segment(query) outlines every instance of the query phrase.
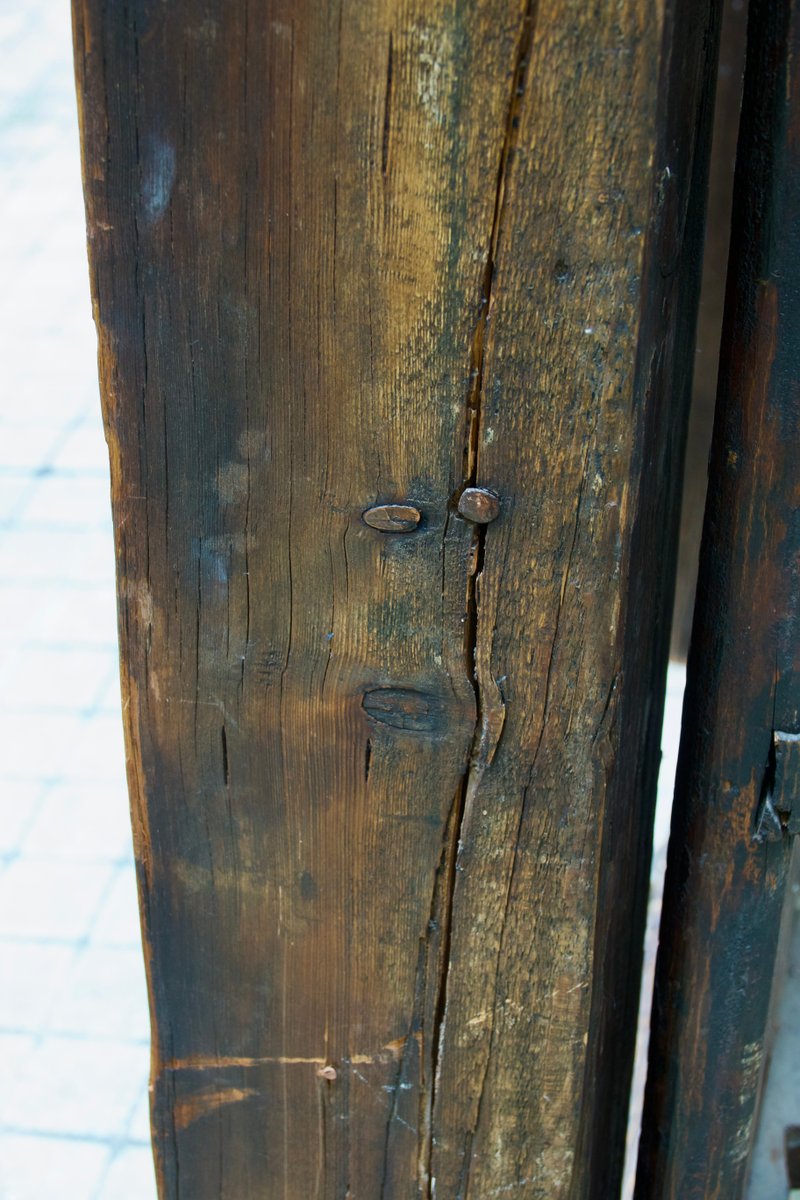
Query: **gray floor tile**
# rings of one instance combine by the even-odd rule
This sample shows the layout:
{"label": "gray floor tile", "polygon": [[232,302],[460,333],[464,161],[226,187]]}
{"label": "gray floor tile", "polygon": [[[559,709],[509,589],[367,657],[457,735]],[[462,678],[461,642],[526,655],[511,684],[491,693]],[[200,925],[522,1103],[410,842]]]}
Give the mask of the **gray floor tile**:
{"label": "gray floor tile", "polygon": [[141,943],[135,871],[132,865],[118,870],[91,931],[92,944],[98,946],[121,946],[140,949]]}
{"label": "gray floor tile", "polygon": [[[75,745],[84,721],[70,714],[6,711],[0,724],[0,758],[5,775],[26,780],[54,781],[64,776],[68,765],[75,755]],[[13,691],[14,683],[7,681],[5,685],[6,696]]]}
{"label": "gray floor tile", "polygon": [[5,420],[0,425],[0,468],[12,468],[16,471],[27,470],[33,471],[52,462],[57,449],[63,444],[64,435],[57,426],[44,428],[34,425],[26,425],[16,426]]}
{"label": "gray floor tile", "polygon": [[98,1193],[97,1200],[156,1200],[155,1176],[153,1158],[150,1149],[136,1146],[123,1149],[113,1160]]}
{"label": "gray floor tile", "polygon": [[128,1130],[128,1137],[130,1141],[145,1144],[149,1149],[150,1143],[150,1107],[149,1088],[145,1086],[135,1107]]}
{"label": "gray floor tile", "polygon": [[65,764],[65,778],[71,781],[103,782],[120,790],[126,787],[124,736],[121,711],[112,714],[98,713],[84,719],[76,730],[72,750]]}
{"label": "gray floor tile", "polygon": [[110,534],[111,514],[108,476],[51,474],[38,480],[22,508],[19,519],[22,528],[38,527],[65,530],[81,530],[100,529]]}
{"label": "gray floor tile", "polygon": [[49,789],[38,808],[24,838],[24,854],[42,858],[56,858],[73,862],[113,863],[130,859],[132,852],[132,839],[128,795],[123,787],[116,788],[94,784],[59,784]]}
{"label": "gray floor tile", "polygon": [[23,858],[11,862],[0,877],[0,938],[17,939],[25,938],[76,941],[87,936],[114,875],[114,868],[106,865],[54,861],[50,859]]}
{"label": "gray floor tile", "polygon": [[143,956],[139,948],[95,946],[85,947],[73,961],[70,970],[62,976],[60,988],[56,991],[50,1014],[49,1028],[54,1032],[91,1039],[111,1039],[149,1045],[149,1024]]}
{"label": "gray floor tile", "polygon": [[52,594],[47,610],[37,618],[35,625],[27,631],[31,643],[51,646],[72,645],[78,647],[99,645],[112,648],[116,653],[117,635],[116,598],[112,565],[106,578],[94,587],[66,590]]}
{"label": "gray floor tile", "polygon": [[49,1137],[2,1134],[0,1138],[0,1200],[92,1200],[105,1173],[111,1154],[107,1147],[90,1141],[70,1140]]}
{"label": "gray floor tile", "polygon": [[0,1114],[6,1127],[16,1132],[34,1132],[71,1136],[122,1139],[149,1065],[148,1046],[128,1043],[47,1036],[38,1043],[22,1070],[0,1095]]}
{"label": "gray floor tile", "polygon": [[13,582],[0,586],[0,644],[6,644],[15,651],[31,636],[44,628],[51,610],[59,607],[63,600],[46,587],[29,585],[28,581],[18,578]]}
{"label": "gray floor tile", "polygon": [[98,712],[112,716],[117,720],[122,711],[121,689],[118,663],[115,659],[115,666],[106,683],[98,699]]}
{"label": "gray floor tile", "polygon": [[[42,713],[53,710],[78,714],[92,708],[98,700],[115,664],[116,656],[113,650],[102,648],[47,648],[25,647],[0,676],[3,685],[0,689],[0,711],[24,712],[31,711]],[[9,672],[13,672],[13,682],[9,676]]]}
{"label": "gray floor tile", "polygon": [[34,823],[43,803],[46,792],[45,784],[38,780],[25,781],[0,779],[0,856],[8,856],[19,852],[23,840]]}
{"label": "gray floor tile", "polygon": [[[12,522],[23,508],[26,498],[31,495],[36,483],[35,477],[32,472],[25,474],[18,473],[10,474],[0,471],[0,527],[5,526]],[[0,427],[0,439],[3,431]]]}
{"label": "gray floor tile", "polygon": [[20,1031],[35,1034],[46,1029],[58,997],[65,987],[78,956],[76,947],[68,945],[0,942],[2,961],[3,986],[0,990],[0,1029]]}
{"label": "gray floor tile", "polygon": [[2,1073],[3,1087],[6,1087],[25,1070],[25,1065],[35,1050],[38,1040],[38,1036],[32,1033],[10,1033],[2,1032],[0,1036],[0,1061],[2,1065]]}
{"label": "gray floor tile", "polygon": [[99,398],[97,404],[97,412],[92,414],[92,419],[84,421],[70,432],[55,457],[54,462],[56,468],[70,470],[89,470],[102,472],[103,478],[108,479],[108,451],[101,422],[98,418],[99,414]]}
{"label": "gray floor tile", "polygon": [[10,529],[0,534],[0,584],[11,583],[23,579],[31,583],[42,583],[51,586],[94,586],[107,583],[113,571],[113,542],[110,535],[101,531],[26,530]]}

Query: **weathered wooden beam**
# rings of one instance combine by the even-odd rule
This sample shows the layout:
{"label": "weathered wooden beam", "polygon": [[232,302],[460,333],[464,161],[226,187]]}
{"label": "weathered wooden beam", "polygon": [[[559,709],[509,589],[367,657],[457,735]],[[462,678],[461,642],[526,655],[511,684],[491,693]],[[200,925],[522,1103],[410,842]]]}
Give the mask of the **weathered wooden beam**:
{"label": "weathered wooden beam", "polygon": [[773,972],[792,837],[797,828],[797,779],[800,724],[800,644],[798,570],[800,559],[800,474],[796,460],[800,425],[800,294],[800,8],[787,0],[751,0],[744,96],[735,187],[731,263],[709,487],[665,893],[637,1194],[643,1200],[740,1196],[751,1146]]}
{"label": "weathered wooden beam", "polygon": [[153,1021],[154,1130],[161,1200],[346,1197],[612,1196],[619,1179],[636,1009],[702,222],[718,15],[712,1],[576,0],[470,6],[425,0],[332,3],[75,0],[76,55],[101,383],[112,467],[129,774]]}
{"label": "weathered wooden beam", "polygon": [[709,180],[708,209],[703,254],[703,269],[698,315],[691,405],[686,445],[676,586],[670,653],[672,659],[685,661],[688,653],[695,600],[697,572],[705,506],[709,454],[713,426],[730,241],[732,192],[742,92],[746,40],[747,6],[740,0],[723,0]]}
{"label": "weathered wooden beam", "polygon": [[[491,740],[492,677],[500,679],[505,704],[503,740],[491,767],[473,757],[460,829],[434,1122],[432,1170],[442,1197],[484,1196],[500,1186],[533,1196],[613,1196],[619,1185],[638,994],[673,581],[677,510],[691,373],[719,13],[704,6],[668,5],[662,26],[654,6],[539,5],[507,181],[500,241],[493,268],[491,318],[486,338],[479,478],[513,500],[507,519],[488,529],[478,588],[476,655],[481,717]],[[645,66],[651,52],[660,74]]]}

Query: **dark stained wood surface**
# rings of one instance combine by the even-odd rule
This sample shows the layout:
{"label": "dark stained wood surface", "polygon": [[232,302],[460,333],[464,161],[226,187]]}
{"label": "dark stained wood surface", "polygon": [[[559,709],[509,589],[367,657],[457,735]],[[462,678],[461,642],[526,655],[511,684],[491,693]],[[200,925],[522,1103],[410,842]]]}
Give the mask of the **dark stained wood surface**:
{"label": "dark stained wood surface", "polygon": [[708,215],[703,252],[703,270],[698,312],[692,395],[686,446],[677,573],[670,654],[673,660],[686,661],[690,640],[708,475],[708,463],[714,416],[730,240],[732,192],[745,57],[747,6],[742,0],[723,0],[712,147],[709,174]]}
{"label": "dark stained wood surface", "polygon": [[[476,669],[483,731],[473,756],[460,835],[434,1128],[433,1173],[444,1197],[483,1197],[499,1186],[529,1196],[613,1196],[619,1184],[638,990],[674,564],[674,530],[688,395],[717,30],[704,6],[670,6],[664,31],[652,6],[627,5],[607,10],[603,22],[591,6],[564,3],[539,7],[504,197],[485,350],[478,481],[499,491],[507,514],[487,528],[477,595]],[[645,63],[659,52],[665,34],[660,79]],[[702,137],[694,140],[698,106],[702,113]]]}
{"label": "dark stained wood surface", "polygon": [[637,996],[701,233],[718,16],[713,2],[390,3],[75,1],[74,13],[92,280],[115,517],[128,766],[153,1023],[154,1135],[161,1200],[333,1198],[611,1197],[620,1174]]}
{"label": "dark stained wood surface", "polygon": [[743,1191],[763,1064],[768,1010],[798,798],[796,768],[800,717],[799,528],[800,340],[800,9],[786,0],[751,0],[744,98],[736,178],[731,263],[707,508],[663,913],[637,1194],[642,1200],[712,1198],[735,1200]]}

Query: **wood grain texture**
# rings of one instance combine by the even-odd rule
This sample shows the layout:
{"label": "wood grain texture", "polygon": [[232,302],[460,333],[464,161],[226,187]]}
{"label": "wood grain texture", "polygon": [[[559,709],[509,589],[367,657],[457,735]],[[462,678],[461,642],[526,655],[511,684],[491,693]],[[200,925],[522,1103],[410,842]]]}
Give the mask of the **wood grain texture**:
{"label": "wood grain texture", "polygon": [[[637,996],[700,242],[717,19],[714,3],[516,3],[241,3],[75,0],[75,33],[92,277],[114,504],[129,778],[153,1021],[154,1134],[161,1200],[542,1196],[611,1196],[619,1178]],[[475,487],[498,498],[496,519],[477,524],[458,513],[462,493]]]}
{"label": "wood grain texture", "polygon": [[684,471],[679,550],[670,654],[672,660],[686,661],[692,625],[708,475],[708,464],[714,417],[730,241],[733,182],[742,93],[746,37],[747,5],[740,0],[723,0],[711,159],[709,171],[708,213],[703,254],[703,270],[697,321],[696,349]]}
{"label": "wood grain texture", "polygon": [[479,742],[468,780],[458,859],[434,1128],[433,1173],[444,1197],[487,1197],[497,1187],[529,1196],[613,1196],[619,1187],[638,986],[674,561],[674,527],[688,395],[719,13],[712,7],[618,5],[599,22],[596,9],[577,3],[538,7],[494,260],[477,480],[498,489],[509,514],[488,528],[478,584],[476,662],[481,717],[489,738],[498,689],[506,709],[502,741],[490,765]]}
{"label": "wood grain texture", "polygon": [[800,12],[795,4],[753,0],[750,6],[746,76],[736,177],[730,273],[709,488],[663,913],[637,1194],[640,1198],[734,1198],[742,1195],[764,1060],[765,1033],[798,796],[793,768],[800,729],[800,638],[798,585],[800,488],[796,454],[800,429],[800,295]]}

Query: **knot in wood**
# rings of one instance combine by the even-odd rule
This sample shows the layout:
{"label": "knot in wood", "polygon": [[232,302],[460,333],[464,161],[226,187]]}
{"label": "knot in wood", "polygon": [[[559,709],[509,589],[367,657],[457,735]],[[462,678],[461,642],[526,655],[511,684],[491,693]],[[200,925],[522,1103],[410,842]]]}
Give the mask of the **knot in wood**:
{"label": "knot in wood", "polygon": [[413,531],[419,524],[421,517],[420,511],[412,505],[404,504],[389,504],[373,507],[364,512],[362,518],[368,526],[386,532],[404,533]]}
{"label": "knot in wood", "polygon": [[362,706],[368,716],[378,723],[406,732],[434,734],[443,730],[446,726],[445,705],[440,697],[403,687],[381,687],[367,691],[362,698]]}
{"label": "knot in wood", "polygon": [[500,512],[500,502],[498,497],[491,491],[481,488],[466,488],[462,493],[458,502],[458,513],[468,520],[480,524],[487,524],[495,520]]}

